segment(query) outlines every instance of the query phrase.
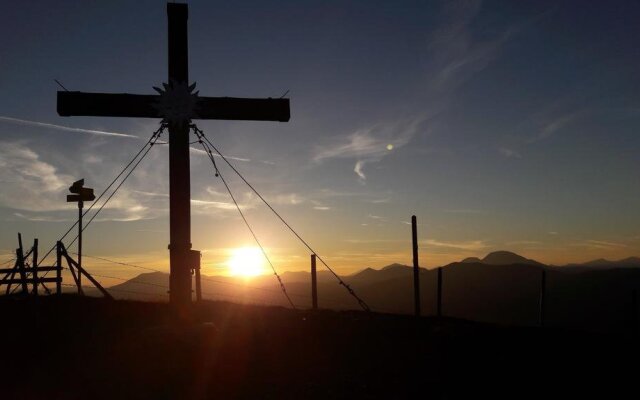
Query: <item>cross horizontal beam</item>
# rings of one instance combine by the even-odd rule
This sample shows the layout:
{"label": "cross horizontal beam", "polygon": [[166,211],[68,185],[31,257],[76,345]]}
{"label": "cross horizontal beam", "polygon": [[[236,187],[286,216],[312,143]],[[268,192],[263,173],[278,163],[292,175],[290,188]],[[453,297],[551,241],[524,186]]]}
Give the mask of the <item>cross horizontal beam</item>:
{"label": "cross horizontal beam", "polygon": [[[143,95],[120,93],[94,93],[59,91],[57,95],[57,111],[60,116],[94,116],[117,117],[164,118],[157,106],[160,99],[160,95]],[[199,97],[194,119],[274,121],[287,122],[290,118],[289,98],[276,99],[221,97]]]}

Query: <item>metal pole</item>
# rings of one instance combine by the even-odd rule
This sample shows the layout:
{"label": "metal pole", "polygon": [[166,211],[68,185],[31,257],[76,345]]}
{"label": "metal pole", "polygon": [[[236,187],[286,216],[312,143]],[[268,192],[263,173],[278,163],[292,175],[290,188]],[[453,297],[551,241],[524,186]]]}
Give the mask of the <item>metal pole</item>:
{"label": "metal pole", "polygon": [[420,284],[419,277],[420,272],[419,263],[418,250],[417,227],[417,219],[414,214],[411,219],[412,227],[413,258],[413,269],[414,291],[414,308],[415,316],[421,316],[420,288]]}
{"label": "metal pole", "polygon": [[[82,220],[82,216],[83,202],[81,199],[78,203],[78,221],[79,219],[78,226],[78,265],[82,267],[82,227],[83,225]],[[78,288],[80,294],[81,288],[81,284],[82,274],[78,273]]]}
{"label": "metal pole", "polygon": [[312,304],[312,308],[313,310],[317,310],[318,306],[317,291],[317,286],[316,263],[316,254],[312,254],[311,257],[311,278]]}

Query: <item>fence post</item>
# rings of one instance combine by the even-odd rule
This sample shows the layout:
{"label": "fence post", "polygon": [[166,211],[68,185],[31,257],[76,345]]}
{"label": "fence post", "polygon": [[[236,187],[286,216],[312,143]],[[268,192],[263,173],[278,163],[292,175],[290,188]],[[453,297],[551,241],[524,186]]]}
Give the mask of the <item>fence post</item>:
{"label": "fence post", "polygon": [[62,265],[62,250],[61,248],[62,244],[59,240],[56,245],[56,294],[59,295],[61,294],[61,287],[62,279],[61,275]]}
{"label": "fence post", "polygon": [[311,281],[312,303],[312,308],[313,310],[317,310],[318,306],[317,289],[317,285],[316,264],[316,254],[311,254]]}
{"label": "fence post", "polygon": [[34,237],[34,242],[32,252],[32,263],[31,268],[32,266],[33,289],[33,293],[36,297],[38,294],[38,286],[39,286],[37,270],[38,262],[38,239]]}
{"label": "fence post", "polygon": [[201,272],[201,252],[197,250],[189,250],[189,262],[188,260],[189,267],[195,276],[195,287],[196,301],[201,303],[202,299]]}
{"label": "fence post", "polygon": [[18,233],[19,248],[16,251],[16,257],[19,262],[18,266],[20,275],[22,291],[24,295],[28,294],[28,287],[26,273],[25,268],[24,250],[23,248],[22,237],[20,233]]}
{"label": "fence post", "polygon": [[545,316],[545,307],[546,285],[546,270],[543,269],[542,272],[540,285],[539,306],[539,326],[542,327],[544,326]]}
{"label": "fence post", "polygon": [[443,286],[442,267],[438,267],[437,272],[437,317],[440,318],[442,317],[442,292]]}
{"label": "fence post", "polygon": [[419,274],[420,274],[419,265],[418,247],[417,230],[417,219],[414,214],[411,219],[412,231],[412,239],[413,261],[413,272],[414,294],[414,310],[415,316],[419,317],[421,314],[420,289]]}
{"label": "fence post", "polygon": [[632,292],[632,316],[631,314],[632,319],[631,321],[632,333],[637,336],[638,330],[638,302],[637,289],[633,289]]}

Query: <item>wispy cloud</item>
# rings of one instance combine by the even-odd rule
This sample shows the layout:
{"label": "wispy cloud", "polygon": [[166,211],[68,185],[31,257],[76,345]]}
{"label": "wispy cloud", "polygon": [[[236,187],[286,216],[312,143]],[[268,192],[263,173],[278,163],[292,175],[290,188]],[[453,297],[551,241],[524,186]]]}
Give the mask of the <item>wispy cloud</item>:
{"label": "wispy cloud", "polygon": [[424,121],[424,116],[389,122],[376,124],[366,128],[362,128],[345,136],[339,136],[333,139],[328,143],[318,146],[314,149],[313,160],[318,163],[328,159],[356,159],[353,171],[363,184],[366,180],[366,175],[364,171],[364,165],[380,161],[384,157],[403,147],[416,135]]}
{"label": "wispy cloud", "polygon": [[588,240],[583,244],[589,247],[604,248],[618,248],[629,247],[625,244],[607,241],[595,240]]}
{"label": "wispy cloud", "polygon": [[365,200],[365,201],[372,204],[386,204],[390,202],[392,200],[389,198],[375,198],[377,199]]}
{"label": "wispy cloud", "polygon": [[355,165],[354,167],[354,171],[358,176],[361,180],[361,181],[365,181],[366,180],[366,176],[363,171],[363,167],[366,161],[358,160]]}
{"label": "wispy cloud", "polygon": [[629,246],[623,243],[619,243],[610,241],[596,240],[590,239],[570,244],[570,246],[575,247],[583,247],[602,250],[611,250],[625,248]]}
{"label": "wispy cloud", "polygon": [[527,240],[519,240],[515,241],[511,241],[506,243],[507,245],[520,246],[535,246],[542,245],[543,243],[539,241]]}
{"label": "wispy cloud", "polygon": [[545,139],[553,135],[560,130],[580,116],[584,111],[580,110],[556,117],[551,120],[546,122],[542,127],[539,132],[532,137],[530,137],[527,141],[528,144],[537,142],[541,140]]}
{"label": "wispy cloud", "polygon": [[[13,216],[33,221],[59,222],[65,220],[57,212],[68,212],[72,206],[64,201],[68,186],[76,179],[65,173],[49,162],[44,160],[40,154],[23,142],[0,142],[0,181],[3,185],[3,189],[0,193],[0,206],[19,211]],[[136,197],[136,193],[123,188],[118,193],[109,203],[96,221],[108,221],[132,220],[154,218],[164,211],[143,206]]]}
{"label": "wispy cloud", "polygon": [[483,210],[473,209],[448,209],[444,210],[445,213],[460,214],[482,214],[487,213]]}
{"label": "wispy cloud", "polygon": [[72,221],[72,219],[64,218],[60,218],[48,215],[34,214],[30,213],[30,214],[19,213],[17,212],[13,214],[19,218],[34,222],[61,222]]}
{"label": "wispy cloud", "polygon": [[140,139],[139,137],[134,135],[121,133],[80,128],[71,127],[36,121],[26,120],[5,116],[0,116],[0,121],[21,125],[38,127],[43,128],[65,131],[69,132],[80,133],[103,136],[122,137],[127,138]]}
{"label": "wispy cloud", "polygon": [[[257,162],[268,165],[276,165],[276,163],[272,161],[254,160],[247,158],[233,156],[225,155],[224,156],[226,159],[231,160],[243,162]],[[206,156],[207,152],[202,149],[195,147],[190,147],[191,154],[198,155],[202,155]],[[217,158],[222,158],[218,153],[213,152],[213,156]]]}
{"label": "wispy cloud", "polygon": [[341,158],[379,158],[392,151],[406,145],[414,134],[417,127],[418,122],[407,120],[407,121],[373,125],[373,126],[360,129],[344,137],[338,137],[333,142],[323,146],[317,146],[313,158],[316,161],[321,161],[326,159]]}
{"label": "wispy cloud", "polygon": [[[204,209],[208,209],[212,208],[224,210],[235,210],[236,208],[234,204],[230,202],[225,202],[213,201],[205,200],[191,199],[191,205],[204,208]],[[240,205],[241,208],[246,208],[248,207]]]}
{"label": "wispy cloud", "polygon": [[422,245],[439,247],[457,249],[469,251],[477,251],[485,249],[489,247],[485,242],[481,240],[469,241],[457,241],[459,242],[442,241],[429,239],[420,242]]}
{"label": "wispy cloud", "polygon": [[[405,116],[381,121],[334,138],[329,142],[315,148],[312,158],[316,162],[338,158],[355,160],[353,171],[360,182],[365,184],[367,177],[364,167],[380,161],[385,157],[406,146],[417,136],[421,136],[431,132],[431,126],[427,123],[445,110],[454,97],[456,90],[471,78],[491,64],[506,41],[520,28],[516,26],[494,29],[499,33],[492,35],[476,35],[470,26],[481,9],[481,1],[454,1],[444,2],[438,25],[431,33],[424,54],[424,73],[415,86],[418,90],[416,104],[420,104],[420,109],[408,110]],[[479,37],[488,38],[479,41]]]}
{"label": "wispy cloud", "polygon": [[558,107],[567,108],[566,104],[554,105],[549,109],[535,113],[532,117],[533,121],[526,122],[526,133],[522,133],[505,137],[509,143],[497,149],[499,153],[508,158],[521,158],[526,147],[547,139],[566,128],[570,124],[586,114],[587,110],[582,109],[566,112],[558,112]]}
{"label": "wispy cloud", "polygon": [[[210,198],[191,199],[191,203],[197,213],[204,214],[214,211],[235,211],[236,207],[227,192],[219,192],[212,187],[207,187],[205,192]],[[244,210],[256,208],[260,200],[250,192],[233,193],[240,208]]]}
{"label": "wispy cloud", "polygon": [[167,193],[162,193],[150,192],[134,190],[131,192],[138,194],[145,195],[143,196],[158,197],[169,197],[169,194]]}
{"label": "wispy cloud", "polygon": [[74,180],[71,176],[60,173],[57,168],[45,161],[33,150],[21,143],[15,142],[0,142],[0,179],[4,187],[0,194],[0,205],[18,210],[31,211],[48,211],[65,209],[66,203],[51,200],[57,196],[62,197],[67,185]]}
{"label": "wispy cloud", "polygon": [[434,75],[428,82],[436,90],[447,92],[457,87],[488,66],[496,57],[501,47],[518,28],[513,26],[501,31],[496,35],[485,40],[479,40],[470,27],[475,18],[481,10],[482,2],[478,0],[470,1],[453,1],[445,2],[440,16],[441,22],[436,28],[431,36],[428,47],[428,51],[434,67],[430,72]]}
{"label": "wispy cloud", "polygon": [[355,244],[370,244],[391,243],[398,243],[407,242],[407,240],[391,239],[346,239],[343,241],[348,243]]}
{"label": "wispy cloud", "polygon": [[515,158],[519,159],[523,156],[517,151],[513,149],[502,147],[503,148],[499,148],[499,153],[508,158]]}

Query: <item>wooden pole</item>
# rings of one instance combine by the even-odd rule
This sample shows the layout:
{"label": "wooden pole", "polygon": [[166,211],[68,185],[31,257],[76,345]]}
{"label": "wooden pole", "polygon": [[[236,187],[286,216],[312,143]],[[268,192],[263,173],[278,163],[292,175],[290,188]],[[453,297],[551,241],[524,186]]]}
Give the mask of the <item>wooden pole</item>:
{"label": "wooden pole", "polygon": [[34,237],[34,242],[32,250],[32,263],[31,268],[32,266],[33,284],[33,293],[36,297],[38,294],[38,285],[39,287],[38,280],[38,239]]}
{"label": "wooden pole", "polygon": [[442,296],[443,286],[442,267],[437,268],[437,317],[440,318],[442,317]]}
{"label": "wooden pole", "polygon": [[[65,252],[65,258],[66,258],[70,268],[73,272],[72,266],[76,266],[78,276],[84,274],[87,279],[102,293],[104,297],[108,299],[113,300],[113,298],[99,282],[94,279],[91,275],[78,264]],[[85,295],[82,290],[81,289],[81,294]]]}
{"label": "wooden pole", "polygon": [[16,251],[16,257],[19,262],[18,266],[21,280],[22,280],[21,285],[23,294],[28,294],[28,287],[26,279],[25,266],[24,252],[23,247],[22,238],[20,233],[18,233],[19,248]]}
{"label": "wooden pole", "polygon": [[[18,271],[19,265],[20,260],[16,259],[14,267],[11,273],[10,272],[10,277],[7,281],[7,286],[5,294],[8,295],[10,294],[12,284],[14,281],[16,271]],[[5,277],[5,281],[9,275],[9,274]]]}
{"label": "wooden pole", "polygon": [[411,219],[412,230],[413,264],[414,298],[414,310],[415,316],[419,317],[421,314],[420,287],[420,281],[419,276],[420,272],[419,263],[418,249],[417,228],[417,219],[414,214]]}
{"label": "wooden pole", "polygon": [[71,261],[70,263],[70,257],[65,253],[63,254],[67,262],[68,268],[72,275],[73,279],[77,286],[78,292],[80,295],[84,295],[84,293],[80,284],[79,276],[81,275],[81,274],[79,269],[75,270],[74,267],[75,265],[77,268],[77,264],[74,265]]}
{"label": "wooden pole", "polygon": [[312,303],[312,308],[313,310],[317,310],[318,306],[317,291],[317,285],[316,262],[316,254],[312,254],[311,257],[311,281]]}
{"label": "wooden pole", "polygon": [[[191,249],[190,179],[189,120],[175,120],[169,122],[169,183],[170,255],[170,304],[178,311],[183,311],[191,304],[192,292],[191,284],[192,280],[191,273],[187,258]],[[167,3],[168,23],[168,84],[173,85],[188,85],[188,32],[187,27],[188,9],[186,4]]]}
{"label": "wooden pole", "polygon": [[56,245],[56,268],[57,266],[56,273],[56,294],[59,295],[61,294],[61,287],[62,279],[61,275],[62,267],[62,244],[59,240]]}
{"label": "wooden pole", "polygon": [[546,270],[542,269],[540,286],[539,305],[539,326],[542,327],[544,326],[545,316],[545,307],[546,285]]}

